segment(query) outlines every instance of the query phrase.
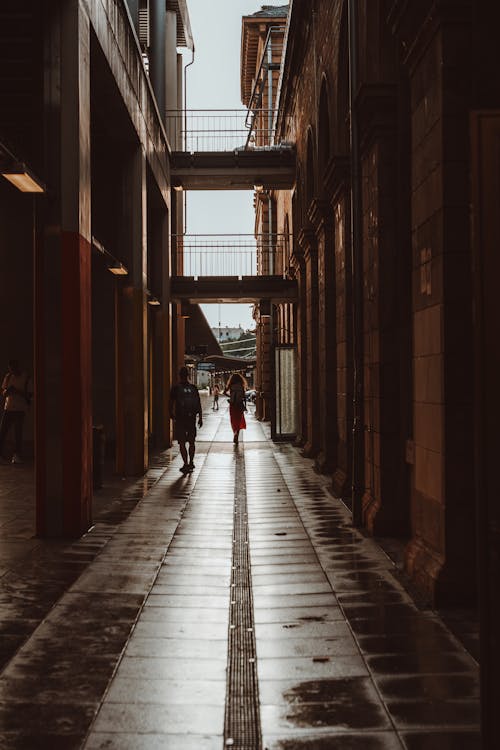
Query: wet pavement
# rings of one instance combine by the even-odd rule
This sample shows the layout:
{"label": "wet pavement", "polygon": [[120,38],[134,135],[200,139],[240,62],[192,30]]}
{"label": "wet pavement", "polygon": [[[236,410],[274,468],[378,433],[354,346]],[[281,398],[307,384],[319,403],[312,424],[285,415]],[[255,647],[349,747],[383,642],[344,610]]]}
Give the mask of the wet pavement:
{"label": "wet pavement", "polygon": [[95,527],[77,542],[47,542],[33,538],[30,467],[0,467],[0,655],[4,667],[0,677],[0,748],[42,748],[220,750],[225,747],[277,750],[372,749],[447,750],[480,748],[477,663],[435,612],[418,607],[399,582],[396,567],[376,543],[351,528],[348,510],[328,493],[327,482],[294,447],[269,441],[267,428],[250,416],[241,444],[233,446],[226,403],[214,414],[206,403],[204,427],[199,432],[194,474],[182,477],[176,448],[158,457],[145,479],[123,483],[117,477],[96,495]]}

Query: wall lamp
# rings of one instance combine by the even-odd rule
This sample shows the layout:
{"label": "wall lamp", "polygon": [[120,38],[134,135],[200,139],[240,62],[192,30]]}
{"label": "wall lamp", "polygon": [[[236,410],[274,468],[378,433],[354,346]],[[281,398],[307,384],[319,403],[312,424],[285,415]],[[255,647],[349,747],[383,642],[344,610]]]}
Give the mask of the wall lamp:
{"label": "wall lamp", "polygon": [[113,275],[120,276],[124,276],[128,275],[128,270],[121,262],[117,261],[115,263],[111,263],[108,265],[108,269]]}
{"label": "wall lamp", "polygon": [[105,257],[108,263],[107,268],[113,275],[120,276],[124,276],[128,275],[128,269],[110,253],[96,237],[92,236],[92,245],[99,253]]}
{"label": "wall lamp", "polygon": [[46,188],[43,182],[31,172],[27,166],[21,162],[16,162],[1,169],[0,173],[20,191],[26,193],[46,193]]}
{"label": "wall lamp", "polygon": [[146,290],[148,297],[147,303],[151,306],[161,306],[161,301],[148,290]]}

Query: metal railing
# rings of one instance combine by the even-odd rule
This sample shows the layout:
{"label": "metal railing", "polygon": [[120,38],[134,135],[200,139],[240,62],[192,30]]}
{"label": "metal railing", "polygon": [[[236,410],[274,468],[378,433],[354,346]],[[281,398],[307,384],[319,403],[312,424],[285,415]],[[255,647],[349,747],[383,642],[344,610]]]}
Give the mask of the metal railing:
{"label": "metal railing", "polygon": [[178,275],[198,277],[211,276],[231,276],[284,275],[288,262],[290,239],[288,235],[280,234],[240,235],[222,234],[208,234],[206,235],[181,235],[173,236],[173,247],[175,255],[173,267]]}
{"label": "metal railing", "polygon": [[247,109],[242,110],[166,110],[166,128],[171,146],[174,151],[200,152],[229,152],[256,149],[269,149],[283,144],[275,144],[274,110],[261,109],[253,111],[251,118]]}

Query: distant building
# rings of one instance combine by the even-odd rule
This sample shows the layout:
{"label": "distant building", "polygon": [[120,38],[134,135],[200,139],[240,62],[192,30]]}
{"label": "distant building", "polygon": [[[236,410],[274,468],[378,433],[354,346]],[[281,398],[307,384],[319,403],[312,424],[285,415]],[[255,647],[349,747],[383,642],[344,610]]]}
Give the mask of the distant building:
{"label": "distant building", "polygon": [[221,327],[213,327],[212,330],[216,338],[219,342],[234,341],[238,340],[240,336],[244,334],[244,330],[241,326],[235,327],[231,327],[227,326]]}

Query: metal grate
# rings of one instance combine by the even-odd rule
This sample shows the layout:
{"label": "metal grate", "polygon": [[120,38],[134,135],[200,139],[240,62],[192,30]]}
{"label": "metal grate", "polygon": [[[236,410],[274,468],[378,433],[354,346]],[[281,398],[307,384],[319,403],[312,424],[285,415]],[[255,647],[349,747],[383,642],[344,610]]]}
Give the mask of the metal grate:
{"label": "metal grate", "polygon": [[231,602],[228,647],[228,674],[226,690],[226,702],[224,736],[225,746],[239,750],[261,750],[262,744],[260,722],[257,673],[250,563],[248,543],[248,526],[245,471],[243,452],[235,455],[236,464],[231,589]]}

